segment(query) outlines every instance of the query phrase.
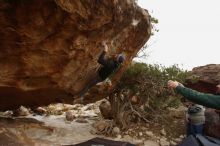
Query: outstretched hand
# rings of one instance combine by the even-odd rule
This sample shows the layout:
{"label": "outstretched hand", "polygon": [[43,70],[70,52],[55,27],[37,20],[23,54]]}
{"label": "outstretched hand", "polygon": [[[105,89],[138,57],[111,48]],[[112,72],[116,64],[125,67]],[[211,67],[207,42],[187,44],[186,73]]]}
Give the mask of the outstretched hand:
{"label": "outstretched hand", "polygon": [[180,86],[180,83],[176,81],[169,80],[167,83],[168,88],[175,89],[179,84]]}

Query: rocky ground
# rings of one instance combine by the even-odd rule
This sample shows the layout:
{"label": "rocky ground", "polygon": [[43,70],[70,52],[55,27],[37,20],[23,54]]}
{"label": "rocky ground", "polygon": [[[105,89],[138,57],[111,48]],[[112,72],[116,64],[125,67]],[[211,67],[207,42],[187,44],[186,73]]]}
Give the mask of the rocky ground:
{"label": "rocky ground", "polygon": [[79,104],[74,105],[62,104],[52,104],[46,107],[39,107],[36,109],[32,110],[22,107],[15,111],[9,111],[1,112],[0,125],[0,145],[10,144],[19,145],[59,145],[76,144],[90,139],[96,137],[101,137],[121,141],[125,141],[142,146],[142,145],[149,146],[173,146],[178,144],[184,137],[184,107],[180,107],[177,109],[171,109],[163,115],[162,114],[160,120],[149,123],[140,122],[130,125],[129,129],[123,130],[118,127],[112,120],[103,119],[99,110],[100,101],[93,104],[89,104],[84,106]]}

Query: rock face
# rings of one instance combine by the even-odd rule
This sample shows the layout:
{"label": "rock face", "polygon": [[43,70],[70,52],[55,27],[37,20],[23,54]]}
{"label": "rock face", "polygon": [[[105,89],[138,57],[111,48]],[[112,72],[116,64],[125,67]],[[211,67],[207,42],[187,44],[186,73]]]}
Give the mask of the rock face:
{"label": "rock face", "polygon": [[209,64],[209,65],[197,67],[192,70],[189,77],[187,79],[187,86],[196,90],[203,92],[211,93],[215,94],[217,89],[216,90],[216,85],[220,84],[220,64]]}
{"label": "rock face", "polygon": [[[93,76],[98,67],[97,59],[102,51],[100,45],[102,41],[106,41],[109,48],[109,56],[123,52],[126,56],[126,63],[117,74],[115,80],[117,80],[126,68],[128,64],[150,37],[151,29],[150,17],[147,11],[137,6],[134,0],[126,0],[122,1],[116,0],[57,0],[1,0],[0,3],[0,93],[0,109],[16,108],[22,105],[36,106],[53,102],[72,102],[71,96],[77,95]],[[103,96],[98,97],[103,99]]]}
{"label": "rock face", "polygon": [[215,111],[216,110],[210,109],[206,109],[206,111],[205,115],[206,119],[205,128],[204,127],[205,133],[206,135],[218,138],[220,138],[220,113]]}

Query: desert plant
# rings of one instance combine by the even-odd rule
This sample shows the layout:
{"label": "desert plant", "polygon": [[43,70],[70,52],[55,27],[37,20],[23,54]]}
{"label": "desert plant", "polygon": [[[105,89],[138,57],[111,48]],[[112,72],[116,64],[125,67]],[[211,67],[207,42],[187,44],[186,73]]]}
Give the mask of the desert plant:
{"label": "desert plant", "polygon": [[169,99],[173,96],[177,96],[179,95],[173,93],[172,91],[167,89],[166,85],[168,80],[173,79],[171,80],[176,80],[183,83],[185,80],[187,73],[187,71],[185,71],[179,68],[178,65],[174,65],[169,67],[165,67],[160,65],[155,64],[153,65],[141,63],[133,63],[124,74],[121,79],[117,89],[121,89],[125,90],[126,89],[130,90],[131,94],[132,95],[136,95],[140,97],[141,101],[141,103],[145,103],[145,105],[153,108],[154,109],[165,107],[173,106],[177,106],[179,104],[171,103],[172,102],[177,102],[179,101],[174,98],[173,100]]}
{"label": "desert plant", "polygon": [[[126,119],[122,113],[129,113],[129,115],[135,114],[140,117],[143,117],[143,119],[152,119],[161,112],[166,111],[166,108],[171,107],[178,107],[181,102],[180,101],[179,95],[174,92],[174,91],[167,88],[167,81],[171,79],[184,83],[185,79],[187,75],[187,71],[185,71],[178,66],[179,65],[174,65],[169,67],[165,67],[161,65],[153,64],[155,65],[140,63],[133,63],[127,70],[123,75],[116,88],[112,95],[114,95],[111,102],[115,113],[118,120],[122,123],[126,123],[125,121]],[[140,100],[138,102],[132,105],[131,102],[132,97],[136,97]],[[137,111],[140,113],[138,115]],[[125,127],[124,124],[121,125]]]}

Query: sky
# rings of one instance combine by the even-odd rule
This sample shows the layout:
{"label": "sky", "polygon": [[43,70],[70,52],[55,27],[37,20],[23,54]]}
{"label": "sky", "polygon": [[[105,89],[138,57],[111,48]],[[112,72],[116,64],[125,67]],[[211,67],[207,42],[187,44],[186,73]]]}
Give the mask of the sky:
{"label": "sky", "polygon": [[149,55],[144,61],[144,62],[152,64],[156,63],[165,66],[170,66],[174,64],[178,64],[182,69],[190,70],[194,67],[200,66],[208,64],[220,64],[220,9],[220,0],[138,0],[138,5],[148,10],[151,15],[159,20],[159,23],[155,27],[160,30],[154,34],[147,43],[149,46],[146,51]]}

